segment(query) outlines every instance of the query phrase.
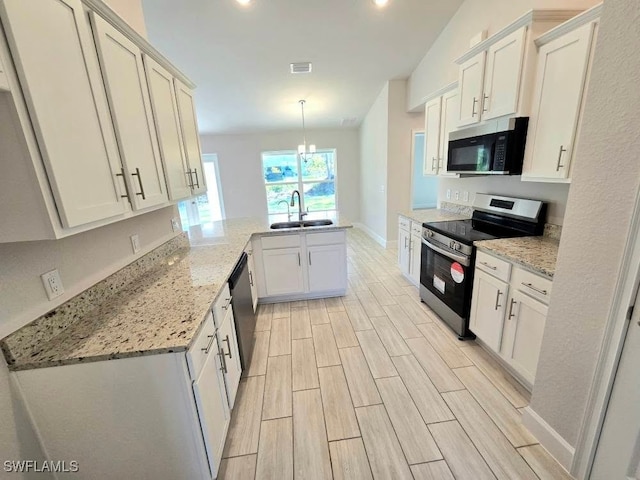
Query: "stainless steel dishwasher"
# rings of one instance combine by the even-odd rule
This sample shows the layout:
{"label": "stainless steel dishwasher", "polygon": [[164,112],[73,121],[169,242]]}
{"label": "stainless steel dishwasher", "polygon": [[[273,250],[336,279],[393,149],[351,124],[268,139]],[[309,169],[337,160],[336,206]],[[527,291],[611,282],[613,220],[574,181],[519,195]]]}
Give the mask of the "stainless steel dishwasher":
{"label": "stainless steel dishwasher", "polygon": [[229,287],[232,298],[231,302],[235,321],[235,326],[239,347],[242,369],[245,370],[249,365],[251,360],[254,343],[254,332],[256,321],[256,317],[253,310],[248,264],[248,257],[246,253],[243,253],[237,263],[229,279]]}

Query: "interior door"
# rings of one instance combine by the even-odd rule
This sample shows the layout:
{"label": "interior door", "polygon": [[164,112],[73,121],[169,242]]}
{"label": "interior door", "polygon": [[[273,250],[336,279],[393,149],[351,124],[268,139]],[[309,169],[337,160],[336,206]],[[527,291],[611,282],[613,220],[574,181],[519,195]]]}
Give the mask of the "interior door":
{"label": "interior door", "polygon": [[460,105],[458,91],[457,89],[442,95],[440,142],[440,152],[439,156],[440,160],[439,165],[438,174],[442,176],[460,176],[456,174],[447,172],[448,160],[448,151],[449,133],[456,130]]}
{"label": "interior door", "polygon": [[441,105],[441,96],[425,104],[425,148],[423,170],[423,175],[436,175],[438,172],[439,156],[440,151],[439,147],[440,135]]}
{"label": "interior door", "polygon": [[131,202],[135,209],[142,209],[166,203],[168,199],[164,175],[150,103],[149,94],[142,59],[142,54],[139,47],[99,16],[92,12],[91,18],[108,99],[128,183]]}
{"label": "interior door", "polygon": [[459,67],[459,83],[458,85],[460,100],[458,120],[458,126],[465,126],[480,122],[480,115],[483,86],[484,71],[486,52],[482,52],[468,60]]}
{"label": "interior door", "polygon": [[309,282],[309,288],[311,292],[316,292],[343,289],[347,287],[345,281],[347,277],[345,270],[346,266],[346,258],[345,245],[338,245],[314,246],[307,247]]}
{"label": "interior door", "polygon": [[640,363],[640,309],[638,302],[640,298],[636,298],[636,307],[629,325],[605,418],[603,428],[598,445],[593,468],[590,478],[594,480],[624,479],[628,480],[640,478],[640,386],[638,370]]}
{"label": "interior door", "polygon": [[501,281],[482,271],[476,270],[473,285],[473,293],[469,329],[489,347],[496,352],[500,352],[504,322],[505,307],[507,300],[508,285]]}

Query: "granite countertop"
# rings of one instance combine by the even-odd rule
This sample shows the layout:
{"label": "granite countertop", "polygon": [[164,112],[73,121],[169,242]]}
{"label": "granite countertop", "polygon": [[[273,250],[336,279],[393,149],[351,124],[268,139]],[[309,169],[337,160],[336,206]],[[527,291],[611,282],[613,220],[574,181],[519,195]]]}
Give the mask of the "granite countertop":
{"label": "granite countertop", "polygon": [[[115,294],[109,284],[109,277],[52,311],[3,339],[0,343],[10,370],[21,370],[183,351],[187,350],[196,336],[208,312],[226,283],[238,259],[253,235],[278,235],[302,231],[309,232],[348,228],[352,225],[342,217],[329,226],[271,230],[267,221],[258,219],[236,219],[214,222],[208,230],[199,228],[188,245],[181,235],[174,239],[183,240],[179,247],[165,255],[156,253],[162,246],[111,276],[120,276],[118,280],[123,286]],[[154,264],[142,271],[140,262],[152,256]],[[126,283],[121,278],[133,276]]]}
{"label": "granite countertop", "polygon": [[474,245],[480,250],[505,259],[509,261],[522,266],[531,271],[552,279],[554,275],[557,257],[559,241],[548,237],[539,236],[537,237],[527,237],[507,238],[491,240],[475,241]]}
{"label": "granite countertop", "polygon": [[451,220],[459,220],[471,218],[471,216],[442,209],[418,209],[414,210],[410,210],[398,212],[398,215],[403,216],[419,223],[444,221]]}

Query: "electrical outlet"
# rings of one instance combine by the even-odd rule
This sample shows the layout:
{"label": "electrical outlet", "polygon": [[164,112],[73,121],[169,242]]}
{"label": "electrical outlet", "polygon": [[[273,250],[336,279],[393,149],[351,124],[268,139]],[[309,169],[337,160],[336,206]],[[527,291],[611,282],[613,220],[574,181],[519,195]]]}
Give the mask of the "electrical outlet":
{"label": "electrical outlet", "polygon": [[469,202],[469,193],[468,191],[464,191],[463,194],[463,198],[464,202]]}
{"label": "electrical outlet", "polygon": [[172,218],[171,221],[172,228],[173,232],[177,232],[181,230],[181,225],[179,220],[177,219],[179,218]]}
{"label": "electrical outlet", "polygon": [[449,200],[451,199],[451,189],[447,189],[446,192],[446,199]]}
{"label": "electrical outlet", "polygon": [[380,193],[385,193],[385,185],[381,185],[380,188]]}
{"label": "electrical outlet", "polygon": [[458,191],[456,191],[454,192],[455,196],[455,200],[458,201],[460,200],[460,192]]}
{"label": "electrical outlet", "polygon": [[135,234],[130,237],[131,242],[134,255],[140,251],[140,249],[139,235]]}
{"label": "electrical outlet", "polygon": [[64,293],[64,287],[63,287],[60,275],[57,269],[51,271],[41,275],[42,282],[48,297],[50,301],[51,300],[60,296]]}

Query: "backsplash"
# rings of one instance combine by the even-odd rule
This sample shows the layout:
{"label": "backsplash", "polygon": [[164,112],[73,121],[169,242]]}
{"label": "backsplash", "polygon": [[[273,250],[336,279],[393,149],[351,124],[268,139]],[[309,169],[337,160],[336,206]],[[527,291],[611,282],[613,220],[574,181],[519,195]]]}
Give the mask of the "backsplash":
{"label": "backsplash", "polygon": [[1,340],[0,345],[9,363],[13,358],[10,352],[19,350],[34,349],[39,345],[49,341],[85,315],[146,273],[164,263],[180,251],[189,248],[189,242],[186,233],[182,233],[84,291],[58,307],[33,321],[16,332]]}
{"label": "backsplash", "polygon": [[462,205],[444,201],[440,201],[440,209],[463,215],[467,215],[471,217],[473,210],[471,206]]}
{"label": "backsplash", "polygon": [[561,235],[562,231],[562,226],[560,225],[551,224],[547,223],[548,224],[545,224],[544,234],[543,235],[552,239],[556,240],[560,240]]}

